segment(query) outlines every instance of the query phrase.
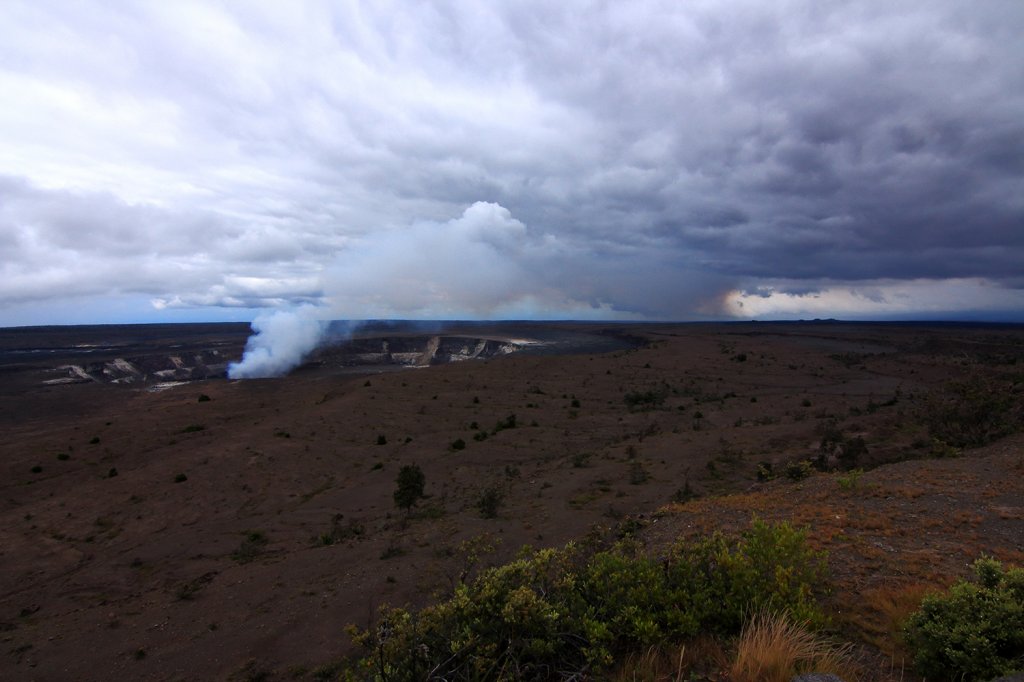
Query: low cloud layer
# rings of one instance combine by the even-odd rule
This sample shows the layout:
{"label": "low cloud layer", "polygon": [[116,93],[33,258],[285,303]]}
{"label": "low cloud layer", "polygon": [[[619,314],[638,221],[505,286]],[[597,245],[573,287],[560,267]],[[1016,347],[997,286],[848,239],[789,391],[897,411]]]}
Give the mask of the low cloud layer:
{"label": "low cloud layer", "polygon": [[[337,317],[562,316],[677,318],[794,314],[795,299],[760,293],[797,291],[834,306],[830,316],[932,311],[929,291],[952,292],[953,313],[1001,309],[1024,318],[1024,51],[1024,4],[1009,0],[969,5],[951,1],[742,3],[463,3],[385,8],[261,2],[237,8],[193,2],[122,5],[16,0],[0,9],[0,88],[13,94],[0,109],[0,324],[59,323],[71,300],[82,315],[167,319],[172,315],[254,315],[259,309],[315,305]],[[855,292],[868,290],[900,304],[864,311]]]}

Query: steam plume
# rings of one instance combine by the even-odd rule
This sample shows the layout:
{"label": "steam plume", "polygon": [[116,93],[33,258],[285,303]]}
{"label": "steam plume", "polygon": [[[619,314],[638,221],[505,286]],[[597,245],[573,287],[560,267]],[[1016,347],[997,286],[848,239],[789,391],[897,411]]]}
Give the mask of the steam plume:
{"label": "steam plume", "polygon": [[319,345],[327,328],[327,323],[317,318],[318,309],[306,304],[293,311],[280,310],[259,315],[251,324],[254,333],[248,340],[241,362],[229,364],[228,375],[231,379],[265,378],[281,376],[300,364],[306,355]]}

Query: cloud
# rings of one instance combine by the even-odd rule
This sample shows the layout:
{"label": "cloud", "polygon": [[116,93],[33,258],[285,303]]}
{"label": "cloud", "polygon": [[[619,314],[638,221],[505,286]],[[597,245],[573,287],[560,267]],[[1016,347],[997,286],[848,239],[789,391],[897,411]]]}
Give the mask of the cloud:
{"label": "cloud", "polygon": [[[495,203],[477,202],[466,208],[460,217],[443,222],[420,222],[405,228],[373,233],[354,243],[325,271],[325,298],[332,314],[348,319],[375,318],[476,319],[551,316],[583,318],[631,317],[629,299],[607,298],[587,281],[585,270],[592,265],[591,254],[578,252],[551,234],[532,233],[505,208]],[[576,274],[567,279],[565,270]]]}
{"label": "cloud", "polygon": [[[75,295],[85,304],[112,296],[153,302],[161,311],[294,305],[348,297],[352,309],[412,314],[592,311],[663,318],[730,314],[722,296],[787,279],[811,289],[872,287],[894,282],[985,281],[964,304],[984,307],[1019,281],[1024,252],[1024,51],[1024,5],[1010,0],[968,5],[950,0],[913,0],[885,6],[867,2],[641,2],[628,4],[505,2],[390,7],[258,2],[238,8],[195,1],[133,5],[16,0],[0,10],[0,89],[16,93],[0,110],[0,325],[31,301],[40,310]],[[397,287],[397,262],[425,280]],[[476,216],[465,211],[493,205],[507,212]],[[832,298],[839,311],[855,299]]]}

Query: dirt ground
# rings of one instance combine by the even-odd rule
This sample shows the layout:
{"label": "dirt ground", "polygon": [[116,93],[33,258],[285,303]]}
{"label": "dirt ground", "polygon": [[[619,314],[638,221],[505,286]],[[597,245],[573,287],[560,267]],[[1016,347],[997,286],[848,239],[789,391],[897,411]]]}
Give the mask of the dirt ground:
{"label": "dirt ground", "polygon": [[[809,525],[813,543],[830,551],[835,629],[860,642],[871,679],[912,679],[895,636],[898,622],[928,588],[948,584],[982,553],[1024,563],[1024,438],[1016,434],[941,460],[925,426],[931,398],[951,381],[983,379],[1020,387],[1024,369],[1024,330],[1018,327],[751,323],[616,326],[613,332],[643,341],[635,349],[564,355],[519,355],[368,374],[312,365],[282,379],[193,381],[161,391],[92,382],[42,386],[24,366],[2,367],[0,397],[0,678],[30,680],[312,679],[317,669],[352,652],[345,625],[368,625],[381,604],[416,605],[444,595],[468,568],[467,541],[496,547],[484,560],[496,564],[524,546],[559,546],[596,526],[637,520],[652,547],[693,533],[742,530],[753,514]],[[797,483],[785,476],[786,464],[819,457],[824,437],[862,438],[867,449],[839,465],[869,469],[860,478],[818,472]],[[427,497],[407,514],[393,504],[396,475],[408,463],[425,472]],[[192,341],[238,352],[244,339],[234,328]],[[495,519],[480,512],[482,495],[499,500]],[[608,326],[571,326],[600,336]]]}

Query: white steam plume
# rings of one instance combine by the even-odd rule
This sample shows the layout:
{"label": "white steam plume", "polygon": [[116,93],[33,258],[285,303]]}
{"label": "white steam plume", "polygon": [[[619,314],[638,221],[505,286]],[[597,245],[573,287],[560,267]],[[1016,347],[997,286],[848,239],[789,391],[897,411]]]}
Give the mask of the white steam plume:
{"label": "white steam plume", "polygon": [[251,324],[254,333],[248,340],[241,362],[229,364],[227,377],[234,379],[264,378],[282,376],[302,362],[305,356],[319,345],[327,328],[327,323],[317,318],[320,309],[306,305],[292,311],[282,310],[261,314]]}

